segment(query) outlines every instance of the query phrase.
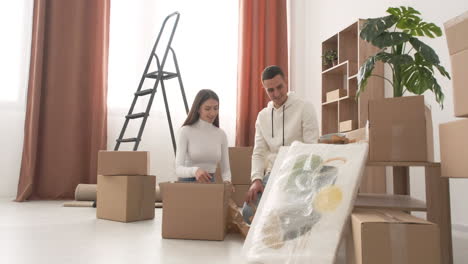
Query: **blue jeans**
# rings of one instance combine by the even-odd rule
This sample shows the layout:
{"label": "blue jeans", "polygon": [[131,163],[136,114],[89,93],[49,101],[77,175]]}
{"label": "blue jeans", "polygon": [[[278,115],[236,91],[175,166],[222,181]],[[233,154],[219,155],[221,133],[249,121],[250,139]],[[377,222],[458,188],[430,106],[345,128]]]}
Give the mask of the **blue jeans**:
{"label": "blue jeans", "polygon": [[[259,203],[262,196],[262,193],[258,193],[257,198],[256,200],[251,202],[253,204],[247,204],[245,201],[242,210],[242,215],[245,222],[250,225],[252,220],[254,216]],[[264,188],[265,188],[269,178],[270,174],[271,173],[267,173],[264,178],[262,183]]]}
{"label": "blue jeans", "polygon": [[[195,177],[183,178],[179,177],[178,180],[180,182],[195,182],[197,181]],[[211,178],[210,182],[214,183],[215,181],[215,175],[214,173],[210,173],[208,174],[212,177]]]}

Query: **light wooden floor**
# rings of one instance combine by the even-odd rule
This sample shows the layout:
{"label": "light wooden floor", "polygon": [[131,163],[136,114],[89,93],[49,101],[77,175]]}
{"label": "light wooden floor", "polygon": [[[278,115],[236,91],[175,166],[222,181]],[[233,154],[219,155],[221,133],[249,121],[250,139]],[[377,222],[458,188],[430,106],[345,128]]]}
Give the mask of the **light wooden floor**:
{"label": "light wooden floor", "polygon": [[[169,240],[161,239],[161,209],[157,209],[155,219],[151,221],[145,221],[125,224],[111,221],[99,220],[95,219],[95,208],[68,208],[62,207],[62,202],[48,201],[20,203],[13,202],[9,199],[0,199],[0,263],[11,264],[39,264],[110,263],[114,264],[125,263],[204,263],[244,263],[240,253],[243,242],[242,236],[235,234],[229,234],[224,242],[199,241]],[[468,234],[454,232],[454,250],[455,264],[467,263],[468,257]]]}

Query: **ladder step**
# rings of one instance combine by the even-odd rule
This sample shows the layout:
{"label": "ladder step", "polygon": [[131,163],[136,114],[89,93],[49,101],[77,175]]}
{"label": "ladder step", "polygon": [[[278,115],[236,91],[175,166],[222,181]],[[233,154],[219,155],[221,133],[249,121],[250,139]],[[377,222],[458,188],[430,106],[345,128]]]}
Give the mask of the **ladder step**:
{"label": "ladder step", "polygon": [[[171,79],[177,77],[178,75],[179,74],[175,73],[163,71],[163,74],[162,79],[165,80]],[[155,71],[146,74],[145,77],[150,78],[157,79],[159,74],[159,71]]]}
{"label": "ladder step", "polygon": [[153,92],[153,89],[147,89],[145,90],[137,91],[135,94],[135,96],[141,96],[145,95],[150,94]]}
{"label": "ladder step", "polygon": [[120,142],[122,143],[123,142],[135,142],[139,141],[138,138],[127,138],[123,139],[118,139],[115,141]]}
{"label": "ladder step", "polygon": [[130,119],[134,119],[138,118],[145,117],[146,113],[144,112],[140,112],[142,113],[138,113],[127,115],[126,118]]}

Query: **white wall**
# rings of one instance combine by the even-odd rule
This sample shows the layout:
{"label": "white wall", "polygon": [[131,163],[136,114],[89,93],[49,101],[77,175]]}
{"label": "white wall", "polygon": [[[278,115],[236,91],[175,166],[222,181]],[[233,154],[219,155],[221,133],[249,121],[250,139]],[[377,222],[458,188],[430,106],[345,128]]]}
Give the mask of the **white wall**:
{"label": "white wall", "polygon": [[[413,7],[421,12],[423,19],[429,22],[433,22],[442,28],[445,21],[468,10],[468,1],[456,0],[441,1],[437,0],[415,0],[411,1],[369,0],[352,1],[338,0],[334,1],[324,0],[309,1],[305,0],[290,0],[292,30],[291,37],[291,82],[297,92],[312,101],[316,107],[318,115],[321,116],[321,89],[321,63],[320,59],[321,51],[321,42],[360,18],[386,16],[385,10],[389,7],[394,7],[404,5]],[[431,105],[434,129],[435,155],[436,160],[440,160],[438,125],[455,119],[453,113],[451,81],[438,77],[439,83],[443,87],[445,95],[445,108],[441,110],[430,93],[425,95],[426,101]],[[452,221],[455,226],[468,226],[468,213],[465,202],[468,198],[466,191],[468,187],[468,179],[450,179]],[[439,56],[442,64],[450,73],[451,69],[445,36],[437,39],[424,39],[426,43],[432,46]],[[416,177],[411,177],[411,194],[420,199],[425,200],[423,169],[419,168],[412,168],[410,173]]]}
{"label": "white wall", "polygon": [[[164,1],[140,0],[138,1],[114,1],[111,6],[110,29],[108,114],[108,149],[113,149],[117,138],[124,121],[124,117],[129,108],[152,47],[165,17],[175,11],[179,11],[181,16],[173,42],[173,47],[176,51],[189,107],[199,89],[213,89],[220,98],[220,126],[227,133],[229,145],[234,145],[235,141],[237,74],[238,1],[228,1],[206,0],[199,1],[185,0]],[[151,151],[151,173],[156,175],[158,181],[174,180],[174,155],[161,91],[159,86],[139,149]],[[178,131],[186,116],[177,80],[173,79],[165,82],[174,129]],[[125,137],[135,137],[140,123],[130,128]],[[127,143],[121,150],[134,146]],[[172,61],[168,60],[167,66],[172,66]],[[152,87],[149,82],[144,89]],[[140,107],[146,106],[146,102],[137,106]]]}
{"label": "white wall", "polygon": [[20,1],[4,1],[0,2],[0,31],[3,37],[0,43],[0,112],[0,137],[2,146],[0,149],[0,197],[14,197],[16,194],[20,168],[23,138],[26,97],[26,93],[28,80],[32,22],[33,1],[25,0]]}

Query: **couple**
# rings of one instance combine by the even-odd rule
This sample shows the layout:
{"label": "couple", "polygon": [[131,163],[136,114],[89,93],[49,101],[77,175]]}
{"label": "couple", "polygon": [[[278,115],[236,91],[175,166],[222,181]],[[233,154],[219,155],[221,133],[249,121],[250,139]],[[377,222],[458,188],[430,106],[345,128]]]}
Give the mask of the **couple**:
{"label": "couple", "polygon": [[[282,70],[277,66],[269,66],[262,72],[262,83],[270,100],[266,108],[259,112],[255,126],[255,140],[252,161],[251,184],[242,211],[245,222],[250,224],[264,189],[277,154],[281,146],[288,146],[294,141],[300,141],[306,143],[316,143],[318,138],[318,127],[315,112],[312,105],[289,94]],[[226,134],[219,126],[219,98],[212,90],[201,90],[196,97],[187,118],[180,131],[176,156],[176,173],[180,181],[193,182],[214,182],[214,173],[219,162],[222,176],[224,182],[230,182],[231,178],[228,154],[228,147]]]}

